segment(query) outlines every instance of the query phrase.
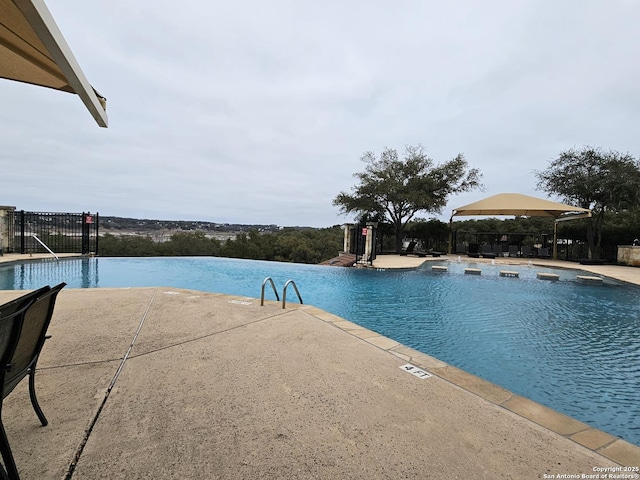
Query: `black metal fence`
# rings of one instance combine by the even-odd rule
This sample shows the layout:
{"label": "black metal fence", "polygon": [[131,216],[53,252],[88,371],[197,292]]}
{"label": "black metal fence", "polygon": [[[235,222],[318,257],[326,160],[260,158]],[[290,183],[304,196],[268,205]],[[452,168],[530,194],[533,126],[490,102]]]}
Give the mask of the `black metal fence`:
{"label": "black metal fence", "polygon": [[48,252],[47,248],[56,253],[65,253],[98,254],[99,238],[98,233],[99,215],[88,212],[78,213],[28,212],[22,210],[13,212],[13,222],[10,221],[9,244],[6,248],[6,252],[27,253],[44,253]]}
{"label": "black metal fence", "polygon": [[[550,254],[553,250],[553,234],[539,232],[517,233],[477,232],[452,231],[452,252],[460,254],[482,251],[483,244],[491,246],[493,252],[497,248],[502,250],[503,254],[508,254],[512,249],[518,253],[529,252],[522,256],[537,257],[542,250]],[[581,262],[585,261],[589,255],[588,245],[583,239],[569,238],[565,236],[557,238],[557,256],[558,260]],[[604,242],[600,246],[599,255],[600,259],[609,263],[615,263],[617,259],[617,245]]]}

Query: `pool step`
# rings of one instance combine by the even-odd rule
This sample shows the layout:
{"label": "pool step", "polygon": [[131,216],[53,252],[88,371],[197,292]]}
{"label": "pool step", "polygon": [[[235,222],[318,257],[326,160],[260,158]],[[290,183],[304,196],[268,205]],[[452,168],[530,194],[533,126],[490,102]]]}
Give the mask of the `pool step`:
{"label": "pool step", "polygon": [[539,272],[538,274],[537,272],[537,278],[543,280],[554,281],[558,281],[560,276],[556,274]]}
{"label": "pool step", "polygon": [[442,272],[446,272],[448,271],[448,267],[446,266],[441,266],[435,265],[431,267],[433,271]]}
{"label": "pool step", "polygon": [[579,282],[584,283],[589,283],[593,284],[597,283],[601,283],[603,282],[603,278],[594,276],[582,276],[580,275],[576,277]]}
{"label": "pool step", "polygon": [[465,274],[480,275],[481,275],[481,270],[477,268],[465,268]]}
{"label": "pool step", "polygon": [[500,276],[502,277],[519,278],[519,272],[515,271],[508,271],[504,270],[506,271],[500,271]]}

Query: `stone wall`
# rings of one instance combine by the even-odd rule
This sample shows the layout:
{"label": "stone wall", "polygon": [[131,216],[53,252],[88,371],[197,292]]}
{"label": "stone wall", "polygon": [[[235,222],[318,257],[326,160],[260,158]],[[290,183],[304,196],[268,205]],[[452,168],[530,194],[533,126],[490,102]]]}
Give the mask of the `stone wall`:
{"label": "stone wall", "polygon": [[15,211],[15,207],[9,206],[0,206],[0,252],[4,253],[12,248],[13,228],[13,215]]}
{"label": "stone wall", "polygon": [[640,267],[640,246],[622,245],[624,246],[618,246],[617,255],[617,263],[632,266]]}

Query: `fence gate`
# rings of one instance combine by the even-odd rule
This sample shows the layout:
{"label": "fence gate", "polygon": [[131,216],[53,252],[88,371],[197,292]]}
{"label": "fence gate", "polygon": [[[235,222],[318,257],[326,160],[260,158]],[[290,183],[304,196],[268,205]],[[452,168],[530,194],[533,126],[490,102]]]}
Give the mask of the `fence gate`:
{"label": "fence gate", "polygon": [[[372,264],[376,257],[377,247],[377,229],[371,225],[362,224],[360,225],[356,225],[351,231],[351,253],[356,255],[356,263],[363,262]],[[366,250],[367,232],[372,229],[372,235],[369,255],[368,258],[364,258]]]}
{"label": "fence gate", "polygon": [[29,212],[22,210],[13,212],[13,234],[9,240],[7,251],[22,253],[44,253],[48,251],[34,238],[34,234],[55,253],[63,253],[98,254],[98,213],[92,215],[90,212],[76,213]]}

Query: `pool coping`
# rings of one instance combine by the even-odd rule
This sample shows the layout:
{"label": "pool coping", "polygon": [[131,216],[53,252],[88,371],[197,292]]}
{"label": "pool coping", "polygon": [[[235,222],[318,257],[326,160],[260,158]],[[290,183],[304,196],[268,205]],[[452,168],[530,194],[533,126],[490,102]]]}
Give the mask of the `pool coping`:
{"label": "pool coping", "polygon": [[625,467],[637,467],[640,456],[640,447],[613,435],[592,427],[578,420],[522,396],[516,394],[502,387],[396,341],[317,307],[306,305],[298,305],[307,313],[316,318],[418,367],[439,378],[574,442]]}
{"label": "pool coping", "polygon": [[[50,261],[57,261],[51,254],[47,253],[20,254],[16,253],[4,253],[4,255],[0,256],[0,267],[45,260]],[[59,260],[86,258],[90,258],[93,256],[74,253],[58,253],[57,256]]]}

